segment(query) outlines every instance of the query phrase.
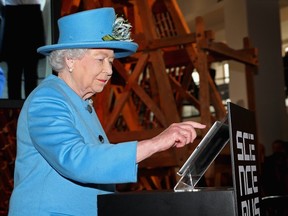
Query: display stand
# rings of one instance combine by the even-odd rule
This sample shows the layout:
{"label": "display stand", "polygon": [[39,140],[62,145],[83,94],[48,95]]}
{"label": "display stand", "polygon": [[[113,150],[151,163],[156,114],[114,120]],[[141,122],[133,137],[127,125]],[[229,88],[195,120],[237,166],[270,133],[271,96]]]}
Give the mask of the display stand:
{"label": "display stand", "polygon": [[212,126],[198,145],[190,156],[179,170],[177,174],[181,177],[175,186],[174,189],[175,192],[198,191],[196,187],[199,180],[200,180],[212,163],[220,153],[225,146],[228,142],[230,138],[229,133],[229,127],[227,123],[227,116],[221,122],[216,120]]}
{"label": "display stand", "polygon": [[[182,173],[185,179],[177,183],[181,185],[182,192],[168,191],[157,191],[118,193],[98,196],[98,215],[102,216],[123,215],[127,216],[131,215],[144,216],[150,215],[181,216],[191,215],[195,216],[200,215],[210,216],[214,215],[229,216],[260,215],[260,203],[261,199],[259,195],[258,180],[257,145],[255,121],[254,113],[232,103],[228,103],[228,112],[229,136],[231,153],[233,184],[233,188],[195,188],[196,184],[199,179],[194,177],[192,167],[196,168],[193,163],[200,163],[202,155],[199,160],[191,160],[188,157],[188,169]],[[208,167],[222,149],[224,145],[218,145],[215,141],[215,146],[221,147],[213,150],[209,161]],[[201,167],[207,169],[206,165]],[[198,173],[202,173],[203,169]]]}

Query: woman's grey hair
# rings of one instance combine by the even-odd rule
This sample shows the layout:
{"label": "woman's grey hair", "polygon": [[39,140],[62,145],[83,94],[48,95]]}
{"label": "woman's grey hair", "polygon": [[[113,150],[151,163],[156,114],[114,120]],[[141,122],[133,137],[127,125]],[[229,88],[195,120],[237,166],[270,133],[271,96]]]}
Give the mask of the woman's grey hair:
{"label": "woman's grey hair", "polygon": [[59,72],[65,69],[67,66],[65,62],[65,58],[76,59],[82,59],[87,51],[87,49],[64,49],[62,50],[55,50],[51,52],[48,58],[49,60],[49,62],[53,70],[58,73]]}

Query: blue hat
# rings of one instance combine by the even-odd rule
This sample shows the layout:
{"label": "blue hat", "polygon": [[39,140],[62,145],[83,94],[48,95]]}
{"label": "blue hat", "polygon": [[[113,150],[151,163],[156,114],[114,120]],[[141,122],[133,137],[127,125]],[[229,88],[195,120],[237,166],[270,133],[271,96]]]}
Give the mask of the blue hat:
{"label": "blue hat", "polygon": [[62,17],[58,20],[59,34],[59,39],[57,44],[43,46],[38,48],[37,52],[45,55],[49,55],[51,51],[63,49],[84,48],[106,48],[114,50],[115,58],[119,58],[128,56],[136,52],[138,45],[131,40],[130,33],[131,25],[122,17],[117,17],[113,8],[107,8],[103,8],[88,10]]}

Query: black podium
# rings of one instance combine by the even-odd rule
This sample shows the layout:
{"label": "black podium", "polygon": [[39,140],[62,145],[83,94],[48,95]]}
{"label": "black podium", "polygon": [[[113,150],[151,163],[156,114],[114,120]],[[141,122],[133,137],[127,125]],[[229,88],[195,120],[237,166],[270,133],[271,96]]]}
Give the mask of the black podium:
{"label": "black podium", "polygon": [[235,210],[234,193],[232,189],[214,189],[205,188],[207,189],[191,192],[158,191],[122,193],[98,196],[98,216],[112,216],[116,215],[135,216],[135,215],[140,216],[186,216],[191,215],[195,216],[199,215],[208,216],[213,216],[217,215],[226,216],[236,216]]}
{"label": "black podium", "polygon": [[[217,142],[222,139],[215,140],[214,134],[208,145],[210,147],[205,149],[205,154],[201,154],[200,160],[190,160],[192,165],[188,166],[188,170],[182,177],[182,182],[178,182],[176,186],[181,185],[184,189],[171,191],[157,191],[118,193],[98,196],[98,216],[105,216],[123,215],[128,216],[133,215],[142,216],[171,216],[211,216],[245,216],[247,215],[260,216],[260,202],[261,200],[259,192],[259,173],[257,150],[257,142],[255,120],[254,113],[250,111],[231,103],[228,103],[228,116],[227,123],[229,127],[227,140],[229,140],[231,153],[233,184],[233,188],[198,188],[194,187],[194,179],[200,175],[193,174],[195,169],[199,169],[194,164],[206,164],[207,166],[211,165],[203,161],[203,158],[209,157],[208,154],[215,155],[212,151],[221,151],[221,149],[216,150]],[[218,138],[220,133],[217,133]],[[201,142],[196,148],[200,146]],[[215,159],[214,156],[211,161]]]}

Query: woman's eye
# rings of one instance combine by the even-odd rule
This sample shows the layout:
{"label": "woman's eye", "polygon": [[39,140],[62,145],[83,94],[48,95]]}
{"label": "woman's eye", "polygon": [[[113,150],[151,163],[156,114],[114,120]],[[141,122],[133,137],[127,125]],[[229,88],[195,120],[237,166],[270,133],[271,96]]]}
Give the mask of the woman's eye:
{"label": "woman's eye", "polygon": [[105,60],[101,58],[99,59],[97,59],[97,61],[102,62]]}

